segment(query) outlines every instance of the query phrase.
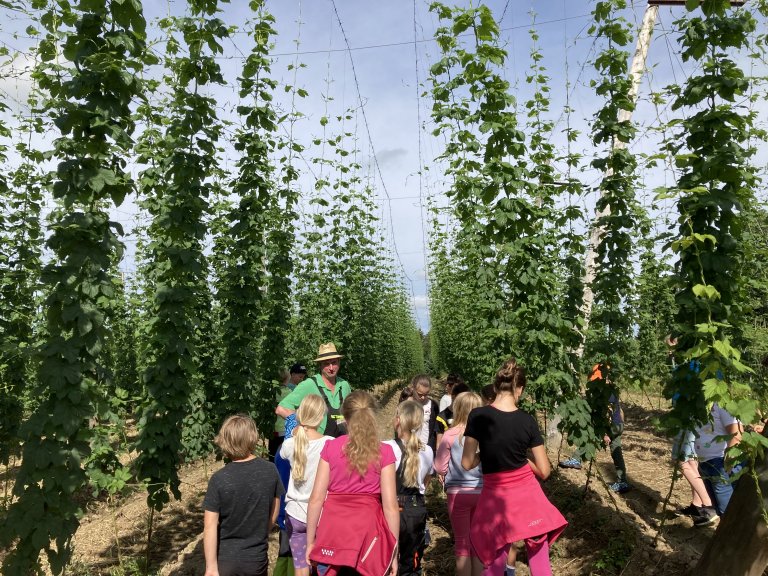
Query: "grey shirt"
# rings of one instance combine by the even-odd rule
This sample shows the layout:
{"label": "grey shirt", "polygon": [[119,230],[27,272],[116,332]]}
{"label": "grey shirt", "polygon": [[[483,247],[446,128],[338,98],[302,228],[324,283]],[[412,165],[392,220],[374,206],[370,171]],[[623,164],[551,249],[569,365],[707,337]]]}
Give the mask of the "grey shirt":
{"label": "grey shirt", "polygon": [[268,543],[270,512],[274,499],[279,497],[285,492],[275,465],[259,457],[245,462],[230,462],[211,477],[203,504],[205,510],[219,513],[218,558],[230,560],[241,560],[253,566],[255,573],[268,567]]}

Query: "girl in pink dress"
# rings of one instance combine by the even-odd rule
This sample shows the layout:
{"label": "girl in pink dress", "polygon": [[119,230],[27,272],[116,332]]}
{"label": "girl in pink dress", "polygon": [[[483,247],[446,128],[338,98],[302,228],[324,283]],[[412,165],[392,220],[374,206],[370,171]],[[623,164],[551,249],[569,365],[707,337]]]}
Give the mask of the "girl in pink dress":
{"label": "girl in pink dress", "polygon": [[476,408],[470,413],[464,435],[462,466],[467,471],[482,463],[483,488],[474,513],[470,534],[472,548],[484,566],[484,576],[515,575],[514,563],[505,567],[511,546],[515,542],[524,540],[527,551],[531,576],[552,576],[548,548],[558,537],[567,524],[560,512],[549,502],[537,479],[546,480],[550,472],[550,465],[537,422],[532,416],[518,409],[518,403],[526,383],[524,370],[512,358],[501,366],[495,377],[496,398],[491,405]]}
{"label": "girl in pink dress", "polygon": [[307,514],[307,561],[330,566],[327,575],[358,574],[365,576],[395,576],[397,572],[396,552],[400,523],[395,476],[395,456],[391,447],[379,441],[375,416],[375,400],[368,392],[354,391],[343,400],[342,413],[347,424],[348,434],[327,442],[322,449]]}

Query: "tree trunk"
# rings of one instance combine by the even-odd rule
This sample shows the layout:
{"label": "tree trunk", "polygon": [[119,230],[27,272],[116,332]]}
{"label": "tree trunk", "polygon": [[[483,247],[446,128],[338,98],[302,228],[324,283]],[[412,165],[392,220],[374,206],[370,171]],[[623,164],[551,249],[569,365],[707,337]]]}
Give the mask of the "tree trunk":
{"label": "tree trunk", "polygon": [[[768,527],[763,516],[763,510],[768,509],[768,459],[764,454],[762,460],[756,464],[760,490],[762,494],[762,502],[760,502],[754,479],[749,475],[742,476],[716,531],[692,573],[698,576],[761,576],[768,565]],[[762,434],[767,435],[768,427]]]}

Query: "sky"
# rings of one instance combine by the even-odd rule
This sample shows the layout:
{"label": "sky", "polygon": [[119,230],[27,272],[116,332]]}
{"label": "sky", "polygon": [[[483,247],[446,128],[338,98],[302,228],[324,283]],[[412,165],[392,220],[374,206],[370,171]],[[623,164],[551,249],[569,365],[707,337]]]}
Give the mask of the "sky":
{"label": "sky", "polygon": [[[282,86],[294,84],[294,73],[288,65],[303,64],[296,74],[296,84],[309,92],[297,105],[304,116],[296,125],[296,138],[307,143],[321,134],[320,117],[341,115],[349,107],[357,110],[343,128],[353,133],[364,177],[373,184],[383,234],[413,301],[415,318],[423,331],[429,328],[426,247],[428,243],[427,202],[444,205],[445,180],[437,160],[445,139],[431,134],[428,70],[439,56],[434,34],[439,22],[423,0],[268,0],[267,8],[276,18],[277,35],[273,51],[272,75]],[[496,0],[485,2],[493,11],[502,31],[502,41],[509,55],[504,74],[520,105],[532,94],[524,79],[530,63],[530,28],[535,25],[552,92],[551,117],[556,123],[551,138],[561,152],[566,148],[564,133],[567,124],[583,133],[572,146],[588,158],[600,153],[589,142],[590,122],[602,102],[589,84],[595,74],[590,62],[599,47],[588,33],[592,3],[587,0]],[[672,116],[668,104],[654,105],[649,95],[691,74],[691,66],[681,61],[671,22],[685,13],[683,8],[661,7],[648,57],[648,73],[644,76],[635,118],[641,129],[632,149],[639,154],[658,151],[659,127]],[[240,28],[224,46],[220,62],[229,85],[210,89],[218,104],[221,118],[235,118],[233,111],[238,102],[236,79],[251,43],[243,32],[252,14],[245,0],[222,3],[221,19]],[[0,68],[0,92],[13,110],[21,109],[29,89],[28,70],[32,59],[22,56]],[[35,40],[25,35],[26,19],[10,14],[0,25],[0,40],[12,50],[25,52]],[[641,169],[641,204],[651,207],[655,187],[673,183],[673,173],[663,166]],[[145,12],[156,39],[156,19],[170,14],[185,14],[186,1],[144,1]],[[139,213],[130,199],[115,212],[115,218],[126,225],[128,254],[123,266],[129,274],[132,270],[131,232]],[[305,173],[300,185],[308,190],[320,168],[311,161],[316,152],[308,150],[298,167]],[[653,213],[661,230],[675,219],[671,204],[657,203]],[[635,1],[625,15],[638,29],[646,3]],[[587,170],[570,175],[593,187],[600,175]],[[590,216],[594,205],[594,193],[568,200],[580,203]],[[226,140],[221,161],[231,166],[237,156]],[[277,105],[286,109],[291,105],[285,92],[278,88]],[[445,4],[469,6],[468,0]],[[154,47],[162,54],[162,43]],[[634,53],[634,42],[626,51]]]}

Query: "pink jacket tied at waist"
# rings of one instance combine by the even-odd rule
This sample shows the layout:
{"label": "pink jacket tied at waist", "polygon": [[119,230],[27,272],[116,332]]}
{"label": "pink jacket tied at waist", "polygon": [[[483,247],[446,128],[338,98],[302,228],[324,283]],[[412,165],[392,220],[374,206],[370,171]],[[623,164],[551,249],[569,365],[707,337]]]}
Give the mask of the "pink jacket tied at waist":
{"label": "pink jacket tied at waist", "polygon": [[316,534],[316,539],[310,555],[311,560],[331,566],[327,574],[333,576],[337,573],[337,568],[343,566],[353,567],[361,576],[385,576],[389,571],[393,561],[397,540],[390,530],[383,513],[380,494],[335,494],[329,493],[324,503]]}
{"label": "pink jacket tied at waist", "polygon": [[474,513],[470,537],[475,554],[485,566],[490,565],[507,544],[533,537],[546,534],[551,545],[556,540],[568,523],[557,508],[549,502],[529,465],[525,465],[519,469],[483,475],[483,487]]}

